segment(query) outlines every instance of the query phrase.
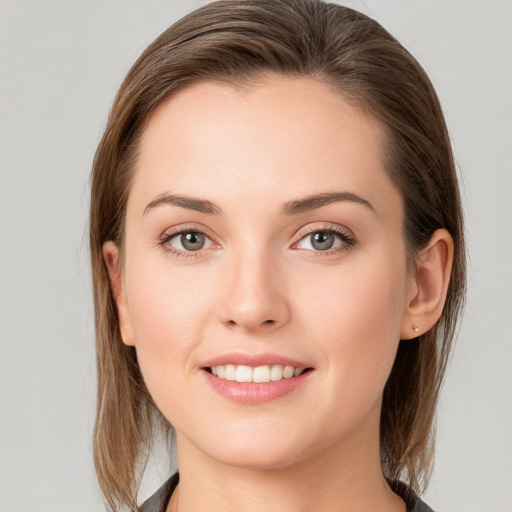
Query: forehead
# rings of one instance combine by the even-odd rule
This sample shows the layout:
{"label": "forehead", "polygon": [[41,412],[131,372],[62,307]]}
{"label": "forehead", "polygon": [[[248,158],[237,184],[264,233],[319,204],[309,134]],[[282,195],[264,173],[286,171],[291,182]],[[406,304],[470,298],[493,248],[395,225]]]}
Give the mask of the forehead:
{"label": "forehead", "polygon": [[227,203],[235,198],[242,200],[256,197],[283,202],[293,196],[344,189],[363,195],[370,195],[375,203],[384,205],[391,199],[401,201],[385,170],[383,152],[386,132],[377,120],[352,106],[337,92],[328,86],[313,79],[268,76],[260,81],[243,87],[209,82],[195,84],[181,91],[163,103],[151,117],[143,134],[130,197],[146,201],[159,194],[169,191],[207,196],[210,201]]}

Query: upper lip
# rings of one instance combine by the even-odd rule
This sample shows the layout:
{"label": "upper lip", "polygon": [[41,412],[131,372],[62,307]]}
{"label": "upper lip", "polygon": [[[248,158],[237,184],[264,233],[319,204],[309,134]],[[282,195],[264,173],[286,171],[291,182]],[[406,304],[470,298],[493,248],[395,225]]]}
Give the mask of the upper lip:
{"label": "upper lip", "polygon": [[274,354],[260,354],[254,355],[239,353],[230,353],[215,357],[204,362],[200,366],[203,368],[231,364],[236,366],[241,365],[255,367],[267,365],[270,366],[274,365],[291,366],[297,368],[308,368],[312,366],[303,362],[286,357]]}

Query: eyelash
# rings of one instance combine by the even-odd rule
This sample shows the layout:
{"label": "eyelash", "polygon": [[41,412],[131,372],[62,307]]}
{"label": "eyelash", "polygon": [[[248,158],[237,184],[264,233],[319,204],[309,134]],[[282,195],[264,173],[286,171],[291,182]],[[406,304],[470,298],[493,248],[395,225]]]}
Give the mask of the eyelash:
{"label": "eyelash", "polygon": [[[319,257],[326,256],[347,251],[353,247],[356,243],[356,239],[346,231],[335,225],[329,224],[318,227],[307,228],[299,232],[297,236],[297,241],[292,244],[292,248],[310,253],[314,257]],[[188,259],[201,256],[202,249],[195,251],[184,251],[176,249],[169,245],[170,240],[180,235],[187,233],[196,233],[201,234],[208,238],[213,244],[218,245],[210,234],[205,230],[192,226],[181,226],[173,230],[165,232],[159,239],[158,245],[164,248],[176,257]],[[342,246],[322,251],[320,250],[315,251],[308,249],[295,248],[304,238],[318,232],[325,233],[334,234],[343,242]]]}
{"label": "eyelash", "polygon": [[298,240],[292,244],[293,248],[309,235],[316,233],[323,233],[334,234],[344,243],[339,247],[322,251],[320,250],[314,251],[307,249],[301,249],[297,248],[297,250],[307,251],[312,257],[322,257],[341,253],[349,250],[356,244],[356,240],[354,236],[347,233],[347,231],[336,225],[331,224],[327,224],[320,227],[316,227],[306,228],[298,233]]}
{"label": "eyelash", "polygon": [[213,236],[209,234],[206,230],[193,226],[182,226],[165,232],[161,237],[159,241],[159,245],[164,248],[174,256],[180,258],[190,259],[195,258],[201,255],[202,250],[192,251],[183,251],[175,248],[169,245],[170,240],[180,235],[187,233],[196,233],[204,235],[207,238],[212,241],[213,244],[218,245],[214,240]]}

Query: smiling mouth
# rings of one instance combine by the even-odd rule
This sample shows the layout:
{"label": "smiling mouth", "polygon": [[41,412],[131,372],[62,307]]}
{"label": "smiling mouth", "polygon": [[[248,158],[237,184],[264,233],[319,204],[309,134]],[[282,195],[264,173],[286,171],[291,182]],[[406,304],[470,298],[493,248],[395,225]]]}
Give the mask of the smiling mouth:
{"label": "smiling mouth", "polygon": [[252,366],[227,364],[223,365],[212,366],[204,368],[207,372],[222,380],[233,381],[241,383],[259,383],[274,382],[299,376],[311,370],[313,368],[307,368],[279,365],[265,365],[253,367]]}

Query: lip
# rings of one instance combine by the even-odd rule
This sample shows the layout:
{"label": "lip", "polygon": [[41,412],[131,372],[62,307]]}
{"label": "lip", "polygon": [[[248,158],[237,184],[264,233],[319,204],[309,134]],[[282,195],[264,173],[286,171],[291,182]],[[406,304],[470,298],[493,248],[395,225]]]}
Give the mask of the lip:
{"label": "lip", "polygon": [[[311,365],[292,359],[273,354],[250,355],[237,353],[223,355],[206,361],[200,366],[200,373],[210,387],[214,391],[230,401],[241,404],[254,405],[270,402],[297,390],[309,381],[314,371]],[[261,383],[241,383],[219,378],[211,374],[207,369],[212,366],[227,365],[227,364],[252,366],[275,365],[292,366],[298,368],[305,368],[309,370],[296,377],[284,378],[280,380]]]}
{"label": "lip", "polygon": [[201,368],[205,368],[215,366],[231,364],[236,365],[244,365],[253,367],[267,365],[271,366],[273,365],[292,366],[296,368],[311,368],[310,364],[296,360],[274,354],[264,354],[252,355],[241,353],[230,353],[207,360],[200,365]]}

